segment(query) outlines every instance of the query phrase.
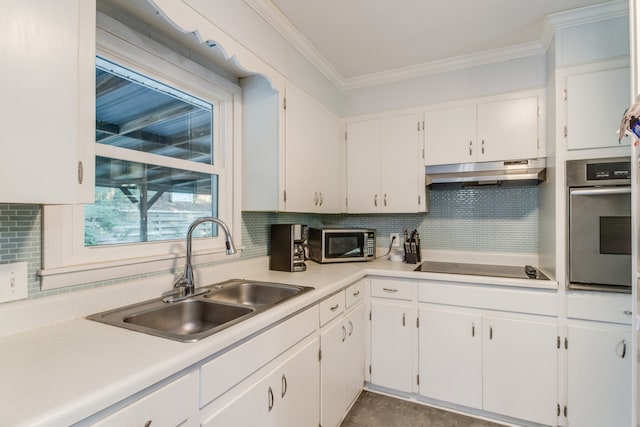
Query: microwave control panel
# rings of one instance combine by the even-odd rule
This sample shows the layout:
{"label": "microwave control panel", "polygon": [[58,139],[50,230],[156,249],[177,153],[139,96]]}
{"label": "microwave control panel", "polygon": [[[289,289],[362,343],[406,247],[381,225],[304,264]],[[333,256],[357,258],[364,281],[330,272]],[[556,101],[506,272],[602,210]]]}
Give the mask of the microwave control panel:
{"label": "microwave control panel", "polygon": [[365,248],[366,252],[365,256],[375,256],[375,232],[367,232],[366,235],[367,239],[366,240],[366,246]]}

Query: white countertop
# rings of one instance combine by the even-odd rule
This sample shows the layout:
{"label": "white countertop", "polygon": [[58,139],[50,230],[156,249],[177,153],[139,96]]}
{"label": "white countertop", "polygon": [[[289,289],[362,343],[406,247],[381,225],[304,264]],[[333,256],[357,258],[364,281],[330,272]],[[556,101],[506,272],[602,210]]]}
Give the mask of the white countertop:
{"label": "white countertop", "polygon": [[[159,286],[165,292],[170,286],[170,280],[161,285],[155,284],[145,291],[131,291],[131,285],[115,285],[36,300],[29,300],[0,306],[0,323],[9,326],[0,341],[0,426],[60,426],[77,422],[210,356],[297,311],[368,275],[426,279],[447,282],[462,282],[514,287],[557,289],[556,281],[522,280],[414,272],[416,265],[380,260],[374,262],[321,265],[309,261],[307,271],[296,273],[268,271],[264,259],[225,264],[216,274],[216,283],[233,277],[311,286],[316,289],[195,343],[181,343],[83,319],[85,315],[159,296]],[[142,282],[160,281],[157,277]]]}

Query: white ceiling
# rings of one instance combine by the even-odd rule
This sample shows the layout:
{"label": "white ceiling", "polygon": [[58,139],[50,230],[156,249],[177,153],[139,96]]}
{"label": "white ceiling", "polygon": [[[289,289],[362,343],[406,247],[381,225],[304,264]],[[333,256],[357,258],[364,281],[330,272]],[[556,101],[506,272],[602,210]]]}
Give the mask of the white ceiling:
{"label": "white ceiling", "polygon": [[[322,0],[245,0],[296,46],[316,66],[335,83],[342,87],[364,85],[375,80],[398,80],[410,70],[414,74],[427,72],[441,65],[480,55],[489,63],[491,57],[504,59],[544,52],[546,47],[544,38],[545,26],[551,17],[567,15],[566,11],[580,12],[598,9],[595,5],[607,6],[611,4],[621,5],[622,1],[582,0]],[[588,7],[577,11],[573,9]]]}

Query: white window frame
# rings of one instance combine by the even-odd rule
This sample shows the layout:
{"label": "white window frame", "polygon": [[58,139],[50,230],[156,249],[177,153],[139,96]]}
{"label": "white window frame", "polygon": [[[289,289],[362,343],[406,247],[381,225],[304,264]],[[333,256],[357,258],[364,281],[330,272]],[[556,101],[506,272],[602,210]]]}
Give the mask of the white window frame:
{"label": "white window frame", "polygon": [[[214,107],[214,170],[218,177],[218,217],[229,226],[236,246],[241,250],[240,136],[241,94],[239,86],[167,48],[137,33],[106,16],[98,14],[97,43],[97,55],[173,87],[212,103]],[[186,249],[186,242],[182,240],[88,247],[84,243],[84,205],[67,206],[43,206],[43,267],[39,272],[44,290],[180,268]],[[225,256],[224,235],[210,238],[196,239],[193,243],[193,264],[209,262]],[[91,141],[96,147],[96,156],[118,158],[120,149]],[[158,156],[160,165],[179,169],[184,160]],[[149,153],[140,153],[142,162],[148,163]],[[204,165],[208,173],[212,167]]]}

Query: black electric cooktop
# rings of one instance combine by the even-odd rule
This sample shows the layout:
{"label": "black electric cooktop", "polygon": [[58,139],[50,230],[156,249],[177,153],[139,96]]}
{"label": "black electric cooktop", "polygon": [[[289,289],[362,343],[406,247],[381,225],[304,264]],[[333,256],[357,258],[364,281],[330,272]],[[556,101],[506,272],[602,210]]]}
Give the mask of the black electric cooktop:
{"label": "black electric cooktop", "polygon": [[506,266],[498,265],[476,264],[445,262],[439,262],[425,261],[413,271],[438,273],[455,274],[472,275],[494,277],[500,277],[526,279],[548,280],[550,279],[536,268],[531,266]]}

